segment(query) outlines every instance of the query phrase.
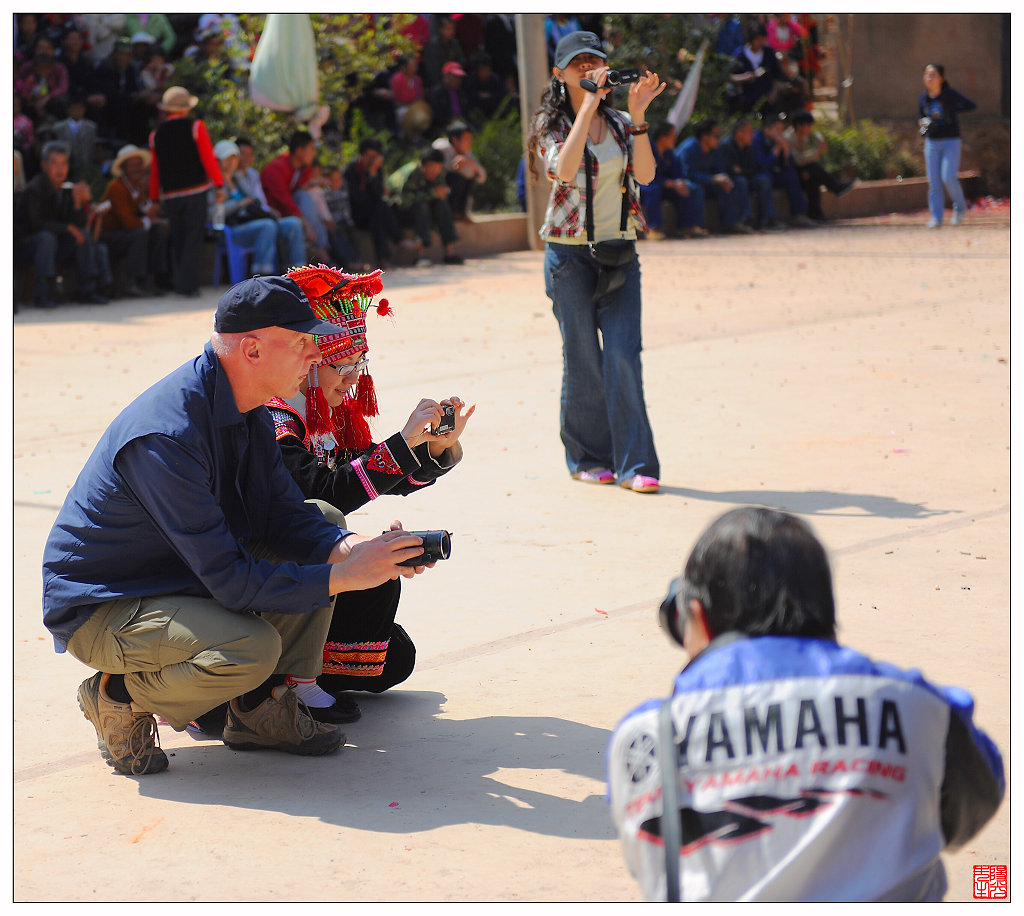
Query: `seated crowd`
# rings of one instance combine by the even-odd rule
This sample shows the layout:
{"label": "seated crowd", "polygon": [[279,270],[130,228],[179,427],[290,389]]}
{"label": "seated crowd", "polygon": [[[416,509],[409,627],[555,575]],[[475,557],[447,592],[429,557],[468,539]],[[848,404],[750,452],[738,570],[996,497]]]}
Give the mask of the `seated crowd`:
{"label": "seated crowd", "polygon": [[[352,271],[368,270],[356,232],[369,234],[374,264],[393,267],[396,245],[406,260],[425,266],[436,233],[444,264],[460,264],[458,224],[471,210],[474,187],[488,178],[473,152],[471,118],[489,118],[504,101],[518,107],[514,24],[509,14],[418,15],[404,33],[422,50],[396,60],[354,103],[371,129],[393,140],[406,162],[385,175],[385,145],[373,137],[361,141],[355,160],[342,162],[305,130],[293,131],[286,150],[259,165],[251,139],[209,135],[202,121],[189,115],[199,100],[173,81],[174,63],[183,57],[212,59],[230,43],[237,23],[233,14],[19,14],[16,18],[14,106],[15,132],[15,249],[19,264],[32,265],[31,296],[36,307],[53,308],[67,296],[60,278],[72,270],[77,301],[100,304],[112,298],[166,293],[197,296],[202,246],[227,224],[233,241],[249,251],[251,273],[278,274],[304,263],[333,263]],[[791,224],[806,227],[822,222],[821,187],[841,196],[852,187],[822,168],[823,142],[779,65],[760,25],[729,55],[735,58],[730,90],[739,118],[720,146],[720,126],[709,119],[687,127],[690,135],[677,147],[677,130],[665,121],[649,133],[658,163],[657,178],[642,191],[650,238],[707,236],[706,205],[713,201],[721,231],[734,234],[781,227],[773,201],[776,188],[786,193]],[[663,226],[663,204],[671,204],[676,218]],[[761,122],[746,114],[756,108],[769,114]],[[16,302],[28,289],[16,289]]]}
{"label": "seated crowd", "polygon": [[[285,152],[256,164],[253,143],[244,137],[210,136],[202,120],[189,115],[198,100],[173,80],[174,63],[185,56],[203,59],[219,54],[236,26],[233,14],[18,14],[15,19],[15,248],[19,263],[32,266],[31,289],[16,289],[38,307],[53,308],[66,297],[62,278],[73,273],[76,300],[99,305],[116,296],[198,294],[198,265],[204,241],[215,238],[221,223],[232,227],[232,239],[250,251],[252,273],[277,274],[307,262],[328,262],[353,270],[369,269],[359,250],[356,229],[370,234],[375,264],[393,265],[393,245],[423,265],[436,231],[446,264],[459,264],[457,223],[468,216],[475,187],[487,174],[472,152],[473,130],[468,117],[489,117],[517,87],[514,26],[511,15],[418,16],[405,32],[422,49],[380,75],[357,102],[371,127],[394,137],[406,163],[389,175],[382,173],[386,153],[381,142],[367,138],[352,162],[341,161],[303,129],[293,132]],[[178,119],[188,121],[193,137],[164,126]]]}

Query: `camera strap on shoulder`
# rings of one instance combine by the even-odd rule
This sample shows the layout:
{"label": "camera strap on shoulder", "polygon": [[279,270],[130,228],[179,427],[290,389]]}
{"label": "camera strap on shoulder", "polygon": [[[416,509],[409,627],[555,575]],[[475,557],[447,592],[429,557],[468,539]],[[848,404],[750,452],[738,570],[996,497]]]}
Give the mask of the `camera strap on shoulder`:
{"label": "camera strap on shoulder", "polygon": [[661,773],[662,799],[661,833],[665,856],[666,902],[681,902],[679,858],[681,850],[681,829],[678,787],[678,771],[675,758],[675,731],[671,708],[672,695],[659,706],[657,757]]}
{"label": "camera strap on shoulder", "polygon": [[[587,240],[592,252],[594,248],[594,217],[593,171],[594,157],[589,149],[589,145],[584,145],[585,175],[587,202],[585,217],[585,226],[587,234]],[[619,230],[622,234],[626,232],[629,213],[628,189],[626,183],[626,173],[624,169],[622,188],[622,201]],[[605,119],[615,135],[620,147],[624,146],[623,136],[613,116]]]}

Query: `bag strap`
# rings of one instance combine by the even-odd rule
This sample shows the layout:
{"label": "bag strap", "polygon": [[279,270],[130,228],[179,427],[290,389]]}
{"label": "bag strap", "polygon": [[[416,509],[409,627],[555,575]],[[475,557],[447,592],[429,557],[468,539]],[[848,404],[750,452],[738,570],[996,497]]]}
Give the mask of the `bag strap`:
{"label": "bag strap", "polygon": [[[587,195],[587,206],[585,218],[585,224],[588,244],[593,248],[594,240],[593,195],[592,166],[594,158],[585,141],[584,151],[586,191]],[[620,215],[620,233],[626,232],[629,210],[628,190],[624,171],[622,189],[622,203]],[[615,134],[618,144],[623,146],[623,136],[613,118],[604,119]]]}
{"label": "bag strap", "polygon": [[659,719],[657,753],[662,783],[662,805],[661,832],[665,854],[666,902],[680,902],[680,881],[679,858],[681,850],[681,831],[678,787],[678,771],[675,756],[675,730],[672,718],[670,697],[659,707]]}

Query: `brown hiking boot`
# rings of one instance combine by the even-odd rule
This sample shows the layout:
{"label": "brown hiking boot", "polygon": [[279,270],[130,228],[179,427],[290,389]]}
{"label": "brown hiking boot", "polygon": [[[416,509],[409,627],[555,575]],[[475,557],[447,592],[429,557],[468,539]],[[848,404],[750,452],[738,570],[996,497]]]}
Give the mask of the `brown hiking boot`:
{"label": "brown hiking boot", "polygon": [[94,726],[100,751],[107,764],[120,774],[138,776],[160,772],[168,768],[168,759],[159,746],[159,738],[155,719],[151,713],[134,711],[131,705],[115,701],[108,696],[105,689],[109,674],[98,672],[81,684],[78,690],[78,701],[84,715]]}
{"label": "brown hiking boot", "polygon": [[345,735],[333,725],[315,721],[300,704],[294,690],[284,684],[274,687],[270,697],[250,711],[243,710],[237,697],[229,702],[222,740],[230,749],[240,750],[275,749],[298,755],[322,755],[335,750],[345,742]]}

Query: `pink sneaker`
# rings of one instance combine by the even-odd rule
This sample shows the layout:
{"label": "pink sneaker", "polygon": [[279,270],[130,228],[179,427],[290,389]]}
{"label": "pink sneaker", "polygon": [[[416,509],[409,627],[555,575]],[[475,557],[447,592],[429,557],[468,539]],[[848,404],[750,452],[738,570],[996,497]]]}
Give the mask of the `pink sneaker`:
{"label": "pink sneaker", "polygon": [[626,479],[620,482],[620,486],[638,493],[656,493],[659,489],[659,483],[658,479],[652,477],[641,475],[636,475],[631,478]]}
{"label": "pink sneaker", "polygon": [[613,483],[615,478],[611,470],[603,468],[596,468],[591,470],[579,471],[572,475],[573,479],[584,482],[594,484],[604,485]]}

